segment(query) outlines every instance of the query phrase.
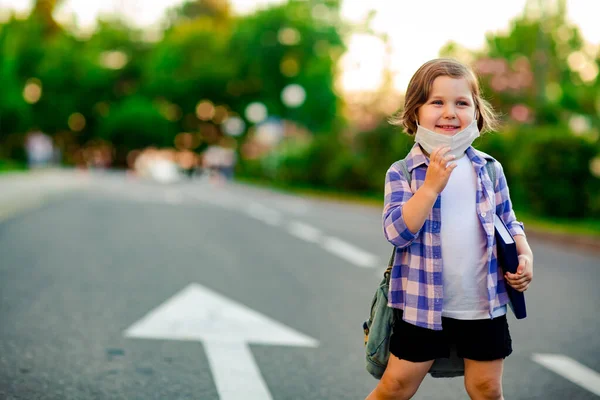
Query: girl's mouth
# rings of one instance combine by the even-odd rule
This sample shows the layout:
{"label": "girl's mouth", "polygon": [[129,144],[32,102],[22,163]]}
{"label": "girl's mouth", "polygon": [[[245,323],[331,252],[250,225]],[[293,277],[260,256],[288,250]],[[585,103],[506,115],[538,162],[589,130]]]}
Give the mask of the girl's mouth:
{"label": "girl's mouth", "polygon": [[436,125],[436,128],[444,132],[452,132],[456,131],[460,129],[460,126],[450,125]]}

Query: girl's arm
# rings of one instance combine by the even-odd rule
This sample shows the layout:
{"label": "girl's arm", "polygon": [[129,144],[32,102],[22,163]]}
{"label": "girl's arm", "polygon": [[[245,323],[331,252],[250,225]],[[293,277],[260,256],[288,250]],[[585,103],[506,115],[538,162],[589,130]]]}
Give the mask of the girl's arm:
{"label": "girl's arm", "polygon": [[508,272],[505,273],[506,280],[510,286],[517,290],[522,292],[528,289],[533,277],[533,253],[527,241],[523,228],[523,224],[516,220],[516,217],[512,208],[507,182],[501,164],[496,162],[497,166],[498,183],[495,189],[496,193],[496,214],[502,218],[514,237],[519,260],[519,265],[515,274]]}
{"label": "girl's arm", "polygon": [[413,232],[420,230],[428,216],[439,195],[445,187],[454,168],[456,168],[456,163],[448,163],[456,157],[447,154],[451,148],[446,146],[436,149],[432,152],[424,183],[417,191],[413,197],[404,205],[403,209],[407,226]]}
{"label": "girl's arm", "polygon": [[399,169],[394,166],[389,170],[386,176],[384,218],[384,233],[388,241],[400,248],[408,246],[419,234],[438,196],[447,184],[450,175],[456,166],[455,163],[448,164],[454,157],[447,154],[451,147],[441,147],[432,152],[424,183],[414,194]]}
{"label": "girl's arm", "polygon": [[517,248],[519,263],[516,275],[509,272],[505,272],[505,277],[510,286],[517,290],[522,292],[528,289],[533,277],[533,254],[529,245],[524,235],[516,235],[514,237]]}

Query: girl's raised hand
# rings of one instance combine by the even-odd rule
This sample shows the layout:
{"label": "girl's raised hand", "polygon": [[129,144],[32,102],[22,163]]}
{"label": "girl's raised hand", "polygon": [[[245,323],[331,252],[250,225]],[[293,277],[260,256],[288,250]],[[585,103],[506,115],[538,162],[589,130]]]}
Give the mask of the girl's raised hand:
{"label": "girl's raised hand", "polygon": [[456,168],[456,163],[451,161],[456,157],[447,153],[452,149],[448,146],[443,146],[434,149],[430,156],[430,162],[426,174],[424,185],[437,194],[441,193],[445,187],[453,170]]}

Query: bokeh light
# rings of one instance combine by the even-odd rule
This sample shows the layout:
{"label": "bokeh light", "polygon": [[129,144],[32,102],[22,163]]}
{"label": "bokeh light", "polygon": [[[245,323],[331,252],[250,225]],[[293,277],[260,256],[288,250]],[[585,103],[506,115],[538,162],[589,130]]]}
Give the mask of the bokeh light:
{"label": "bokeh light", "polygon": [[305,101],[306,97],[306,93],[305,89],[301,86],[297,84],[290,84],[283,89],[281,96],[283,103],[287,106],[291,108],[295,108],[301,106]]}
{"label": "bokeh light", "polygon": [[282,60],[282,61],[280,65],[280,70],[283,75],[289,77],[294,77],[298,75],[300,68],[298,61],[295,58],[291,57],[287,57]]}
{"label": "bokeh light", "polygon": [[597,158],[592,159],[590,163],[590,171],[594,177],[595,176],[596,178],[600,178],[600,157],[595,157]]}
{"label": "bokeh light", "polygon": [[215,108],[212,102],[208,100],[204,100],[200,102],[199,102],[196,107],[196,114],[198,118],[199,119],[203,121],[208,121],[212,119],[215,115]]}
{"label": "bokeh light", "polygon": [[30,104],[34,104],[38,102],[42,95],[42,84],[40,80],[36,78],[30,78],[26,83],[23,92],[23,97],[26,102]]}
{"label": "bokeh light", "polygon": [[128,57],[124,52],[120,51],[107,51],[100,54],[100,63],[104,68],[115,70],[119,70],[125,67],[129,61]]}
{"label": "bokeh light", "polygon": [[227,119],[228,115],[228,111],[226,107],[224,106],[216,106],[214,110],[214,114],[212,118],[212,121],[216,124],[221,124]]}
{"label": "bokeh light", "polygon": [[249,104],[246,108],[245,113],[246,118],[251,122],[256,124],[262,122],[267,118],[268,112],[266,106],[262,103],[258,102],[254,102]]}
{"label": "bokeh light", "polygon": [[270,119],[256,126],[255,139],[259,144],[266,146],[273,146],[280,142],[284,134],[284,129],[283,124],[278,120],[274,119]]}
{"label": "bokeh light", "polygon": [[233,136],[239,136],[244,133],[245,129],[245,123],[240,117],[236,116],[231,116],[225,120],[222,126],[223,131],[228,135]]}
{"label": "bokeh light", "polygon": [[71,130],[75,132],[77,132],[81,131],[85,128],[86,124],[86,120],[83,114],[77,112],[72,114],[71,114],[68,119],[68,125]]}
{"label": "bokeh light", "polygon": [[100,116],[105,117],[109,114],[110,110],[110,104],[107,102],[102,101],[95,104],[94,107],[95,112],[97,112]]}
{"label": "bokeh light", "polygon": [[512,118],[516,121],[521,122],[525,122],[529,120],[531,116],[531,112],[530,110],[526,105],[522,104],[518,104],[514,106],[513,106],[511,110],[511,118]]}
{"label": "bokeh light", "polygon": [[176,148],[180,150],[189,149],[193,148],[194,140],[194,136],[190,133],[186,132],[182,132],[182,133],[177,134],[174,140],[174,144]]}
{"label": "bokeh light", "polygon": [[290,27],[286,27],[278,30],[278,39],[280,43],[284,45],[291,46],[298,44],[301,40],[301,36],[298,30],[294,28]]}
{"label": "bokeh light", "polygon": [[591,129],[591,125],[589,119],[582,115],[575,115],[570,118],[569,123],[569,127],[573,133],[578,134],[582,134],[589,131]]}

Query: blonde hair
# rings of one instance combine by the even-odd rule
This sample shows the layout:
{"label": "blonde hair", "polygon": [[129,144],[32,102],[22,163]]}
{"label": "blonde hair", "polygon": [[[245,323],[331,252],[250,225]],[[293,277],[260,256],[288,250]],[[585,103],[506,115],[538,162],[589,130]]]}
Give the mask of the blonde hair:
{"label": "blonde hair", "polygon": [[476,111],[477,124],[481,133],[497,130],[498,124],[498,118],[495,112],[491,106],[482,96],[480,87],[476,76],[472,69],[456,60],[447,58],[440,58],[431,60],[422,65],[415,73],[410,80],[405,96],[405,101],[404,108],[389,120],[392,125],[402,126],[407,134],[414,135],[417,129],[417,114],[419,107],[423,105],[429,97],[434,80],[438,77],[443,76],[447,76],[453,78],[464,78],[470,86]]}

